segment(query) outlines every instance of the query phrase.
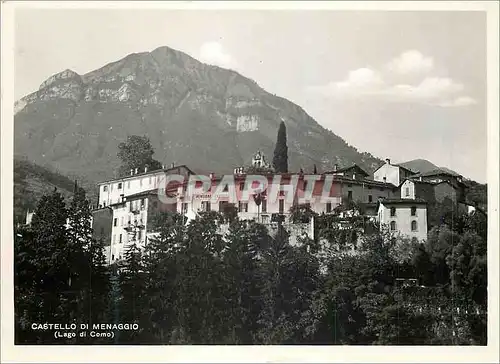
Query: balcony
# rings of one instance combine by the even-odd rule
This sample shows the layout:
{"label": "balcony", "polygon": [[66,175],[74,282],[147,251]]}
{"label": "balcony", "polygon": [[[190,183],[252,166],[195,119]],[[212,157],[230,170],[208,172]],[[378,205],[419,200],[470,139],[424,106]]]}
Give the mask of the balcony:
{"label": "balcony", "polygon": [[135,220],[134,222],[130,222],[123,227],[125,231],[132,232],[137,229],[144,229],[145,227],[145,226],[142,220]]}

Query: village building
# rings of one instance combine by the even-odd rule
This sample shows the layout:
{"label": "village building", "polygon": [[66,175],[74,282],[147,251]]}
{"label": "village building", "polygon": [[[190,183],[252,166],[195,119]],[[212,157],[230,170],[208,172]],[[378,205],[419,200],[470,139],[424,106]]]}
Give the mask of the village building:
{"label": "village building", "polygon": [[413,171],[407,168],[397,164],[391,164],[390,159],[386,159],[384,164],[379,167],[374,173],[374,180],[376,181],[388,183],[398,186],[406,179],[417,174]]}
{"label": "village building", "polygon": [[378,214],[378,221],[382,228],[387,228],[390,232],[414,239],[421,242],[427,240],[427,204],[425,200],[421,199],[405,199],[397,198],[395,199],[382,199],[379,201]]}
{"label": "village building", "polygon": [[342,168],[338,168],[338,167],[337,163],[336,165],[335,163],[333,171],[325,172],[325,174],[330,174],[334,175],[341,176],[352,179],[364,179],[369,177],[369,173],[368,173],[356,164],[350,165],[352,166]]}

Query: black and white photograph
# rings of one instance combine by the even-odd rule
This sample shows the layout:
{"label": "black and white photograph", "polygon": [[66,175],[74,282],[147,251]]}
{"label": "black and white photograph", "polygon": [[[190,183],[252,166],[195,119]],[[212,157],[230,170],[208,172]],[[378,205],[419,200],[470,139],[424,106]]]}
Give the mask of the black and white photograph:
{"label": "black and white photograph", "polygon": [[[130,346],[185,348],[192,353],[205,346],[227,348],[254,347],[239,360],[249,362],[262,360],[266,348],[280,348],[287,361],[295,361],[293,350],[328,351],[323,361],[356,360],[347,355],[335,358],[336,350],[348,350],[359,358],[364,350],[385,349],[358,361],[424,361],[425,350],[457,350],[463,354],[428,360],[498,362],[498,42],[498,2],[452,2],[420,11],[414,1],[390,10],[377,10],[374,2],[352,2],[352,9],[327,2],[266,2],[229,2],[225,3],[183,2],[131,3],[123,2],[7,2],[2,3],[2,46],[2,54],[10,51],[9,61],[2,55],[2,266],[2,333],[9,331],[11,349],[26,356],[45,346],[53,359],[61,346],[77,350],[67,361],[95,360],[81,346],[97,346],[126,360],[161,360],[138,356]],[[391,358],[391,350],[408,347],[404,357]],[[465,350],[477,349],[472,357]]]}

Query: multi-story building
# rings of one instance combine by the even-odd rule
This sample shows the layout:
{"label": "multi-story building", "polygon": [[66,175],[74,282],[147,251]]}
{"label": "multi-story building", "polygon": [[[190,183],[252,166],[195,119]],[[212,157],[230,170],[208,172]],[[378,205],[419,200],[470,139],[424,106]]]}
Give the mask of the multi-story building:
{"label": "multi-story building", "polygon": [[374,173],[374,180],[382,182],[390,183],[396,186],[400,186],[401,183],[406,179],[416,174],[417,173],[407,168],[397,164],[391,164],[390,159],[386,159],[384,164],[379,167]]}
{"label": "multi-story building", "polygon": [[419,241],[423,241],[427,239],[427,212],[426,201],[422,199],[397,198],[395,199],[382,199],[379,201],[378,218],[381,227],[387,227],[390,231],[410,238],[414,238]]}
{"label": "multi-story building", "polygon": [[[166,175],[181,175],[187,177],[193,173],[189,168],[183,165],[179,166],[174,166],[170,168],[148,171],[146,167],[142,173],[138,173],[137,169],[130,171],[130,175],[115,179],[102,182],[98,184],[99,190],[98,208],[93,211],[93,221],[94,229],[99,228],[108,240],[103,241],[108,262],[112,263],[122,258],[129,243],[134,242],[143,247],[147,242],[147,237],[152,231],[151,216],[161,209],[175,211],[176,205],[160,203],[158,192],[164,186]],[[112,224],[105,228],[106,224]]]}

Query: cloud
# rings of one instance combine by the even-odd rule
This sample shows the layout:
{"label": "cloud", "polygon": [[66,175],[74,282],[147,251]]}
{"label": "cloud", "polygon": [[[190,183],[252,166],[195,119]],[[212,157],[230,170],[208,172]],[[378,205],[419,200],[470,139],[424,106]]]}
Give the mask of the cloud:
{"label": "cloud", "polygon": [[385,85],[380,74],[377,72],[369,68],[361,68],[349,72],[348,76],[344,81],[336,82],[331,82],[323,86],[313,86],[308,88],[309,92],[320,94],[324,96],[336,96],[349,95],[353,96],[360,95],[376,94],[385,87]]}
{"label": "cloud", "polygon": [[410,50],[404,52],[399,56],[388,63],[387,67],[389,71],[394,72],[398,74],[402,74],[427,73],[431,71],[434,67],[434,60],[430,57],[425,57],[423,54],[416,50]]}
{"label": "cloud", "polygon": [[228,53],[221,43],[215,41],[211,41],[203,44],[200,48],[199,52],[201,61],[210,64],[219,66],[225,68],[235,68],[237,64],[233,56]]}
{"label": "cloud", "polygon": [[[385,79],[393,79],[393,77],[385,77],[382,73],[370,68],[360,68],[349,72],[345,80],[309,87],[305,90],[312,94],[330,98],[345,99],[370,99],[381,102],[397,102],[416,103],[446,107],[463,107],[473,105],[477,103],[472,97],[461,95],[465,88],[464,85],[447,77],[426,76],[418,82],[411,84],[389,82]],[[426,69],[430,71],[433,59],[424,57],[419,52],[410,51],[402,54],[395,63],[399,67],[397,72],[404,70],[406,72]],[[416,57],[415,52],[420,55]]]}

